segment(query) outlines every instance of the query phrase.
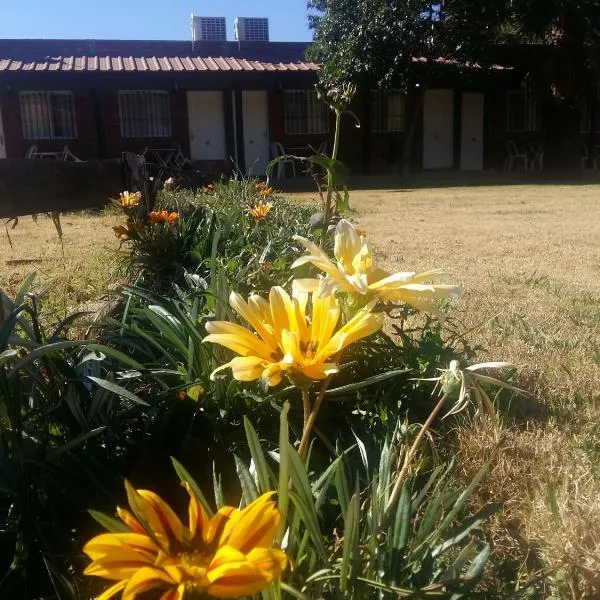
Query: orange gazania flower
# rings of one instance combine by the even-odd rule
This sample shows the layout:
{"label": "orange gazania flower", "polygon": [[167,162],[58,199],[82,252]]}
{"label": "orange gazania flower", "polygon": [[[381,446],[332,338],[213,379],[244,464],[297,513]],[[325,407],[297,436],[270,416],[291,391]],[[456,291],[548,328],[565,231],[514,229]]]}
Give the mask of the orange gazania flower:
{"label": "orange gazania flower", "polygon": [[273,189],[272,187],[268,187],[267,184],[261,182],[256,185],[257,190],[259,195],[263,198],[265,198],[269,196],[273,193]]}
{"label": "orange gazania flower", "polygon": [[284,552],[272,547],[282,517],[272,498],[273,492],[266,493],[241,510],[227,506],[221,507],[214,516],[209,517],[189,483],[182,483],[189,495],[188,525],[184,526],[170,506],[156,494],[147,490],[136,490],[126,481],[125,485],[131,512],[117,507],[117,514],[128,528],[128,532],[100,534],[86,544],[83,550],[92,561],[83,573],[115,581],[97,600],[107,600],[122,591],[122,600],[133,600],[151,590],[162,594],[159,600],[181,600],[190,594],[207,595],[219,598],[252,596],[277,579],[288,564],[288,558]]}
{"label": "orange gazania flower", "polygon": [[248,215],[252,217],[257,221],[261,221],[265,220],[268,214],[272,208],[272,203],[269,202],[265,204],[261,199],[256,206],[252,209],[248,210]]}
{"label": "orange gazania flower", "polygon": [[175,222],[180,218],[177,212],[173,212],[169,213],[165,210],[161,211],[154,211],[150,213],[150,218],[153,223],[157,224],[164,223],[171,224]]}
{"label": "orange gazania flower", "polygon": [[120,238],[125,237],[129,238],[134,236],[137,232],[137,230],[140,225],[139,221],[135,221],[131,219],[128,219],[125,225],[119,225],[112,228],[116,236]]}

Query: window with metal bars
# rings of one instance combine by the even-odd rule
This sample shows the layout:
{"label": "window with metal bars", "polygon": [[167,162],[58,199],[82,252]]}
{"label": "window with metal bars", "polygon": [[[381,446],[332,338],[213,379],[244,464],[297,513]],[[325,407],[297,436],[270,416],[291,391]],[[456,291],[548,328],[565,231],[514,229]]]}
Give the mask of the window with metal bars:
{"label": "window with metal bars", "polygon": [[25,91],[19,93],[23,138],[29,140],[54,139],[58,140],[69,139],[76,139],[77,135],[74,100],[72,91]]}
{"label": "window with metal bars", "polygon": [[541,130],[541,112],[538,100],[531,94],[524,91],[511,91],[507,93],[507,122],[506,131],[518,133],[521,132],[536,132]]}
{"label": "window with metal bars", "polygon": [[172,133],[169,91],[119,91],[119,106],[121,133],[122,138],[170,138]]}
{"label": "window with metal bars", "polygon": [[399,90],[371,90],[371,113],[370,120],[372,133],[392,133],[403,132],[405,128],[405,94]]}
{"label": "window with metal bars", "polygon": [[304,134],[323,134],[328,133],[329,127],[327,106],[317,98],[315,90],[286,90],[285,95],[285,133],[289,135]]}

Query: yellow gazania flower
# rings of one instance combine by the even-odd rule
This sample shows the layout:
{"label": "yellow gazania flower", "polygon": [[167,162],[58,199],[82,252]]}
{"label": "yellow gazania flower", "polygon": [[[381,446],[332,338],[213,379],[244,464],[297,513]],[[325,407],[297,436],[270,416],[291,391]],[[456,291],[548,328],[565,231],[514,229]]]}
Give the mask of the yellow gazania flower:
{"label": "yellow gazania flower", "polygon": [[273,492],[265,494],[241,510],[225,505],[210,519],[189,484],[183,484],[189,495],[188,526],[184,526],[171,507],[152,491],[136,490],[126,481],[127,494],[131,512],[117,507],[117,514],[130,531],[125,533],[107,533],[96,536],[87,543],[83,550],[93,562],[85,569],[84,574],[105,578],[116,582],[96,599],[107,600],[122,591],[122,600],[132,600],[151,590],[162,593],[159,600],[182,600],[187,593],[207,594],[221,599],[254,595],[279,577],[288,564],[286,553],[272,547],[282,517],[272,498]]}
{"label": "yellow gazania flower", "polygon": [[265,220],[272,208],[272,203],[268,202],[264,204],[261,199],[257,204],[254,209],[248,210],[248,215],[252,217],[257,221],[261,221]]}
{"label": "yellow gazania flower", "polygon": [[390,274],[383,270],[375,267],[365,237],[360,236],[349,221],[341,219],[336,226],[334,252],[337,263],[333,263],[324,251],[311,241],[300,236],[293,237],[309,250],[309,254],[301,257],[292,264],[293,269],[309,262],[326,273],[325,284],[321,287],[325,294],[338,290],[356,296],[361,296],[367,299],[376,298],[385,301],[401,301],[421,310],[434,310],[436,300],[456,296],[460,287],[452,285],[423,283],[444,272],[440,270],[432,270],[420,273],[412,272],[401,272]]}
{"label": "yellow gazania flower", "polygon": [[175,222],[180,218],[177,212],[173,212],[169,213],[165,210],[161,211],[154,211],[150,213],[150,218],[153,223],[157,224],[164,223],[171,224]]}
{"label": "yellow gazania flower", "polygon": [[311,318],[307,314],[309,295],[301,292],[301,285],[296,285],[292,299],[280,286],[271,288],[268,301],[256,294],[250,296],[246,303],[235,291],[231,293],[229,300],[231,307],[254,329],[255,334],[240,325],[224,321],[211,321],[206,324],[207,335],[203,341],[221,344],[239,355],[212,373],[231,367],[235,380],[250,381],[261,378],[270,386],[279,385],[284,373],[293,384],[302,387],[315,380],[321,380],[339,371],[335,356],[352,343],[377,331],[382,326],[382,315],[371,313],[374,303],[369,304],[357,312],[354,317],[336,331],[340,315],[340,306],[335,296],[313,292]]}
{"label": "yellow gazania flower", "polygon": [[140,204],[142,196],[141,192],[130,193],[129,191],[124,191],[119,194],[119,199],[113,200],[113,204],[117,207],[126,210],[137,206]]}

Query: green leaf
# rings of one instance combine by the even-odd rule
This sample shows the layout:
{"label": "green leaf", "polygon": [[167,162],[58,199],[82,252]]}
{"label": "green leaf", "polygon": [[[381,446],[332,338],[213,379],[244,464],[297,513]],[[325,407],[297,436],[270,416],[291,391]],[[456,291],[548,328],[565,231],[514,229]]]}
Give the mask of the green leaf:
{"label": "green leaf", "polygon": [[465,581],[451,597],[450,600],[459,600],[460,598],[467,597],[466,595],[474,589],[481,579],[486,564],[491,552],[491,546],[487,543],[484,547],[474,559],[471,564],[465,575]]}
{"label": "green leaf", "polygon": [[289,492],[289,497],[296,512],[311,537],[313,543],[313,547],[318,554],[321,560],[326,561],[328,560],[323,536],[321,534],[316,514],[313,503],[307,504],[304,498],[293,489]]}
{"label": "green leaf", "polygon": [[89,375],[85,377],[90,380],[100,387],[101,387],[115,394],[140,405],[149,406],[149,404],[125,388],[113,382],[100,378]]}
{"label": "green leaf", "polygon": [[199,486],[195,480],[183,465],[173,457],[171,457],[171,461],[180,481],[188,483],[196,495],[208,517],[212,517],[214,513],[211,507]]}
{"label": "green leaf", "polygon": [[94,520],[95,520],[110,533],[130,533],[131,531],[127,525],[120,520],[116,518],[110,516],[98,511],[92,510],[87,511]]}
{"label": "green leaf", "polygon": [[28,274],[21,284],[15,296],[14,303],[15,306],[18,306],[22,304],[26,295],[29,291],[33,282],[37,276],[35,271]]}
{"label": "green leaf", "polygon": [[253,478],[245,464],[236,454],[234,457],[238,478],[242,489],[243,499],[246,505],[249,504],[259,496],[257,488]]}
{"label": "green leaf", "polygon": [[105,426],[101,426],[75,438],[55,449],[50,451],[46,455],[46,460],[51,461],[61,455],[91,438],[96,436],[105,431],[108,428]]}
{"label": "green leaf", "polygon": [[360,498],[357,491],[352,497],[348,506],[348,510],[344,516],[344,533],[342,557],[340,567],[340,590],[344,596],[348,596],[352,588],[352,581],[355,574],[355,568],[359,558],[359,542],[360,520]]}
{"label": "green leaf", "polygon": [[434,558],[440,556],[451,547],[461,542],[471,531],[479,526],[491,515],[499,510],[501,503],[497,502],[485,506],[474,515],[464,520],[451,531],[448,538],[441,544],[432,550],[432,555]]}
{"label": "green leaf", "polygon": [[362,389],[366,387],[405,373],[410,372],[410,369],[396,369],[398,370],[388,371],[388,372],[371,377],[359,382],[346,385],[335,388],[329,389],[325,392],[325,396],[335,396]]}
{"label": "green leaf", "polygon": [[244,426],[248,445],[256,471],[257,484],[263,494],[273,489],[271,481],[272,476],[266,462],[265,455],[263,451],[256,431],[248,418],[244,415]]}
{"label": "green leaf", "polygon": [[77,596],[74,588],[71,582],[65,573],[60,571],[48,558],[47,556],[43,556],[43,560],[57,597],[61,600],[76,600]]}
{"label": "green leaf", "polygon": [[311,600],[309,597],[284,582],[280,582],[281,589],[290,595],[299,600]]}

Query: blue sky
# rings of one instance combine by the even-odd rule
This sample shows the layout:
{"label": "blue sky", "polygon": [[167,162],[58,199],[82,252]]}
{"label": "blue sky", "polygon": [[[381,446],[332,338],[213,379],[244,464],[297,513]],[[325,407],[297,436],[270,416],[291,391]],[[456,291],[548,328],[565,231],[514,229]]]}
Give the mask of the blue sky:
{"label": "blue sky", "polygon": [[304,41],[312,39],[307,28],[306,0],[191,0],[184,2],[176,0],[1,0],[0,38],[84,38],[125,39],[163,39],[184,40],[191,39],[189,21],[190,13],[208,16],[223,16],[227,17],[228,39],[233,39],[232,24],[235,16],[268,16],[270,20],[270,38],[274,41]]}

